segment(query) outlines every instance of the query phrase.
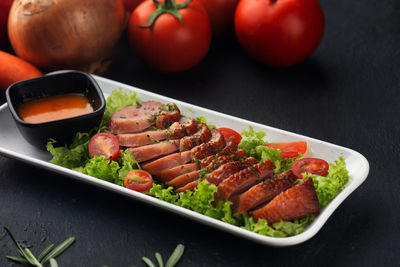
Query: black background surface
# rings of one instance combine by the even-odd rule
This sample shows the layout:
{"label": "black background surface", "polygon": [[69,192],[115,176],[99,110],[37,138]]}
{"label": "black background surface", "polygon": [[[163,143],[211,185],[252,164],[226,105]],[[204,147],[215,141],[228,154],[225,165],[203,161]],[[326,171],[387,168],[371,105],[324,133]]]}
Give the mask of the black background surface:
{"label": "black background surface", "polygon": [[[333,1],[323,0],[321,4],[326,16],[326,29],[323,41],[311,58],[296,67],[281,69],[268,68],[251,60],[238,45],[234,36],[214,39],[209,53],[203,62],[195,68],[183,74],[167,75],[156,73],[144,67],[130,50],[125,37],[111,55],[113,63],[104,76],[131,85],[217,111],[348,147],[360,152],[370,161],[370,173],[365,183],[346,199],[315,237],[305,243],[287,248],[275,248],[259,245],[138,202],[31,166],[0,155],[0,226],[8,225],[17,237],[37,253],[52,241],[58,243],[73,234],[78,240],[67,252],[58,258],[59,266],[99,266],[106,264],[111,266],[144,265],[139,258],[143,256],[152,257],[157,250],[166,257],[180,242],[187,247],[179,266],[396,266],[400,265],[400,218],[398,209],[400,188],[398,172],[400,145],[399,107],[400,63],[400,0]],[[16,249],[1,228],[0,233],[0,266],[10,266],[4,255],[17,255]],[[5,102],[4,94],[0,94],[0,104]]]}

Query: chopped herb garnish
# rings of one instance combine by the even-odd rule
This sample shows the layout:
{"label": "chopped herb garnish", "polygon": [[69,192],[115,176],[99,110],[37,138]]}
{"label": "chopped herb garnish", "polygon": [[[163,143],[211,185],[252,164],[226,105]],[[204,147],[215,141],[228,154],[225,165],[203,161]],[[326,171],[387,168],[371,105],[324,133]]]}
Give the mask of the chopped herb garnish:
{"label": "chopped herb garnish", "polygon": [[200,179],[204,178],[205,175],[209,172],[209,168],[205,168],[201,170],[200,170],[199,174],[199,178],[202,178]]}

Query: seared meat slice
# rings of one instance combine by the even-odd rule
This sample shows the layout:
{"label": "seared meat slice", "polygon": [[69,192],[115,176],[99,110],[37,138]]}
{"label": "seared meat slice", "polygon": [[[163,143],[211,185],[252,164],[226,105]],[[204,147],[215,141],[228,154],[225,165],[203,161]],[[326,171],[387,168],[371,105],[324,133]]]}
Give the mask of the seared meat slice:
{"label": "seared meat slice", "polygon": [[170,127],[172,123],[179,121],[181,117],[180,111],[176,104],[167,104],[160,107],[159,108],[159,112],[154,118],[156,127],[160,129],[164,129]]}
{"label": "seared meat slice", "polygon": [[199,168],[198,164],[196,163],[188,163],[190,164],[186,164],[178,166],[175,167],[164,171],[157,175],[159,181],[164,182],[164,183],[169,181],[180,175],[194,171],[198,170]]}
{"label": "seared meat slice", "polygon": [[218,129],[213,129],[212,132],[212,136],[210,141],[206,143],[204,143],[191,149],[192,158],[199,160],[215,154],[219,152],[224,148],[226,144],[225,140],[223,136]]}
{"label": "seared meat slice", "polygon": [[167,131],[168,130],[157,130],[155,131],[147,131],[139,133],[123,134],[118,134],[117,136],[120,146],[131,147],[138,147],[156,143],[158,143],[158,142],[166,139]]}
{"label": "seared meat slice", "polygon": [[272,177],[275,166],[270,160],[266,160],[266,161],[247,168],[236,173],[224,180],[218,185],[218,190],[216,199],[225,199],[229,200],[232,195],[238,194],[245,191],[252,186],[262,180],[266,178]]}
{"label": "seared meat slice", "polygon": [[207,142],[211,139],[211,132],[206,124],[202,123],[201,122],[198,126],[199,130],[194,134],[189,136],[186,136],[181,139],[180,146],[180,151],[186,151],[191,149],[194,147]]}
{"label": "seared meat slice", "polygon": [[288,221],[302,218],[309,215],[318,213],[320,208],[318,199],[315,190],[313,182],[311,178],[307,178],[306,180],[287,190],[281,193],[265,206],[252,212],[252,214],[256,220],[261,219],[265,219],[270,224],[281,221]]}
{"label": "seared meat slice", "polygon": [[226,140],[226,145],[220,153],[222,155],[230,155],[238,150],[238,145],[233,139],[233,137]]}
{"label": "seared meat slice", "polygon": [[180,117],[182,118],[178,121],[180,122],[175,122],[169,127],[168,131],[169,131],[168,135],[170,136],[170,139],[179,139],[184,137],[185,136],[194,134],[197,130],[197,126],[198,122],[196,120],[186,117]]}
{"label": "seared meat slice", "polygon": [[182,187],[178,188],[174,190],[176,192],[174,193],[186,192],[187,190],[192,191],[197,187],[199,179],[195,181],[191,182]]}
{"label": "seared meat slice", "polygon": [[197,170],[195,171],[180,175],[166,183],[168,186],[172,186],[176,188],[182,187],[189,183],[198,179],[199,179],[200,170]]}
{"label": "seared meat slice", "polygon": [[240,149],[235,152],[228,154],[230,155],[225,155],[221,153],[217,153],[216,155],[212,155],[205,158],[201,160],[200,164],[201,168],[204,168],[208,166],[212,166],[215,164],[224,164],[232,161],[236,161],[241,160],[247,157],[247,155],[245,151],[241,149]]}
{"label": "seared meat slice", "polygon": [[255,185],[245,192],[232,199],[233,205],[233,209],[240,213],[253,209],[268,202],[276,196],[282,192],[293,186],[294,183],[297,179],[291,170],[278,174],[277,177]]}
{"label": "seared meat slice", "polygon": [[251,165],[259,163],[259,161],[253,157],[249,157],[241,161],[230,162],[222,165],[213,171],[205,175],[204,178],[208,180],[208,182],[213,184],[218,185],[224,180],[234,174],[242,170],[251,166]]}
{"label": "seared meat slice", "polygon": [[191,161],[191,155],[190,151],[176,153],[160,158],[148,163],[142,165],[141,167],[153,175],[157,175],[161,173],[166,170],[182,165]]}
{"label": "seared meat slice", "polygon": [[135,158],[137,162],[142,162],[157,158],[161,156],[167,155],[177,151],[179,149],[179,145],[180,139],[176,140],[165,141],[155,144],[143,146],[142,147],[130,148],[129,149]]}
{"label": "seared meat slice", "polygon": [[162,106],[162,104],[158,102],[149,101],[147,102],[143,102],[139,105],[130,106],[122,109],[116,112],[112,115],[108,124],[108,127],[111,132],[115,134],[126,133],[135,133],[140,132],[146,129],[155,124],[155,120],[151,121],[154,115],[158,114],[159,110],[158,108]]}

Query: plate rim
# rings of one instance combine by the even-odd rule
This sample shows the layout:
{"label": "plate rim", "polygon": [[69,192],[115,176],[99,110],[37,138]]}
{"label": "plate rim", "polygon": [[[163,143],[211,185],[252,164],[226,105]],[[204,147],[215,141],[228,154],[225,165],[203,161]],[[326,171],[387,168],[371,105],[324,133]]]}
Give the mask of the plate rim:
{"label": "plate rim", "polygon": [[[361,172],[356,179],[350,180],[344,189],[325,207],[321,211],[313,222],[301,233],[297,235],[288,237],[271,237],[258,234],[242,228],[172,204],[144,194],[130,190],[115,184],[62,167],[43,160],[21,154],[6,148],[0,146],[0,154],[19,160],[24,162],[62,175],[80,181],[144,202],[148,204],[182,216],[240,237],[265,245],[280,247],[296,245],[304,242],[316,235],[329,218],[346,198],[366,180],[370,169],[368,160],[361,154],[355,150],[310,137],[240,118],[205,108],[145,90],[129,85],[98,76],[92,75],[96,81],[107,83],[116,87],[142,94],[151,97],[161,98],[167,101],[172,101],[178,104],[189,105],[195,110],[200,112],[205,111],[220,117],[232,119],[241,123],[260,128],[269,129],[282,133],[293,135],[300,138],[304,138],[344,151],[355,157],[362,162]],[[5,103],[0,108],[0,112],[5,112],[9,104]],[[103,92],[106,91],[100,86]]]}

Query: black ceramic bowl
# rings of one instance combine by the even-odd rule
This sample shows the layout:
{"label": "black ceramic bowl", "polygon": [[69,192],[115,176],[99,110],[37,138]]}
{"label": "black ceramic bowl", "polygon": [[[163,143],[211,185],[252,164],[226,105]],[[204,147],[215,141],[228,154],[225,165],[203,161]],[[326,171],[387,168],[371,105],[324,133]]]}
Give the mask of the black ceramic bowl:
{"label": "black ceramic bowl", "polygon": [[[9,108],[19,130],[24,138],[31,144],[43,150],[51,137],[56,140],[58,145],[70,144],[77,132],[87,132],[96,127],[100,124],[105,108],[105,100],[100,88],[94,79],[89,75],[85,73],[76,71],[60,71],[55,73],[36,78],[15,83],[7,89],[6,95]],[[40,123],[29,123],[22,120],[18,114],[17,110],[20,105],[28,101],[45,97],[54,96],[65,94],[81,94],[87,97],[94,111],[90,113],[74,117]]]}

